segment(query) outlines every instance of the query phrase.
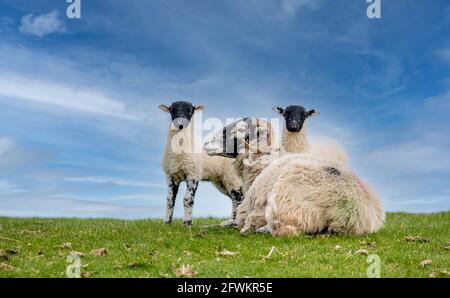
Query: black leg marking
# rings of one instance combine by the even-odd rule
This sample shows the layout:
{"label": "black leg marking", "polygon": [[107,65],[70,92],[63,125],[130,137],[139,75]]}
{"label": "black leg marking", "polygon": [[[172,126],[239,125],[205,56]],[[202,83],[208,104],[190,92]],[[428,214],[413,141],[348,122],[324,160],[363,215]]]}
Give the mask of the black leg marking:
{"label": "black leg marking", "polygon": [[234,220],[236,219],[237,209],[243,200],[244,197],[242,191],[236,191],[234,190],[230,192],[229,197],[231,198],[232,202],[232,219]]}
{"label": "black leg marking", "polygon": [[168,191],[167,200],[166,217],[165,221],[168,225],[172,222],[173,218],[174,207],[175,207],[176,196],[178,192],[179,186],[179,182],[174,179],[175,178],[169,177],[168,180]]}
{"label": "black leg marking", "polygon": [[198,187],[199,181],[197,180],[188,180],[186,181],[187,185],[187,189],[186,194],[184,198],[184,225],[188,226],[192,225],[192,217],[194,201],[195,195]]}

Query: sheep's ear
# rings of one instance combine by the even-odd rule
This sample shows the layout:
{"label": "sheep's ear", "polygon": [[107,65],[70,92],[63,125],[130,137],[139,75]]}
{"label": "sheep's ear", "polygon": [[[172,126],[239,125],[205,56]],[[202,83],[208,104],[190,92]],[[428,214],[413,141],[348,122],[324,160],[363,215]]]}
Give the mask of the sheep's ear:
{"label": "sheep's ear", "polygon": [[197,111],[202,111],[206,108],[205,107],[204,105],[196,105],[195,107],[194,105],[194,110]]}
{"label": "sheep's ear", "polygon": [[170,111],[170,107],[166,106],[168,105],[162,104],[158,107],[163,111],[169,113]]}
{"label": "sheep's ear", "polygon": [[309,111],[308,111],[306,115],[307,117],[307,118],[319,116],[318,115],[321,113],[317,110],[311,110]]}
{"label": "sheep's ear", "polygon": [[284,108],[280,107],[273,107],[272,110],[277,113],[282,114],[284,113]]}

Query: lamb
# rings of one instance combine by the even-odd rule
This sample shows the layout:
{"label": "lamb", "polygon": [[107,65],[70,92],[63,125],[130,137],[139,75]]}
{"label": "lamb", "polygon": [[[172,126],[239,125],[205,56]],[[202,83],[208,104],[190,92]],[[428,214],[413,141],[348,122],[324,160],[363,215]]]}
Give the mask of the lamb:
{"label": "lamb", "polygon": [[306,133],[306,129],[304,128],[305,122],[308,118],[313,117],[319,115],[319,111],[313,110],[307,111],[304,107],[300,106],[289,106],[286,108],[278,107],[274,107],[273,110],[283,116],[286,124],[283,131],[282,140],[282,153],[296,153],[308,151],[311,149],[307,139]]}
{"label": "lamb", "polygon": [[319,157],[327,159],[338,160],[344,164],[348,164],[348,158],[346,153],[342,146],[334,140],[327,138],[318,138],[311,142],[310,143],[307,137],[306,120],[312,117],[319,116],[320,112],[316,110],[311,110],[307,111],[304,107],[292,105],[285,108],[279,107],[274,107],[273,111],[282,115],[285,120],[285,126],[283,130],[282,139],[281,154],[292,153],[303,153],[307,152],[312,153]]}
{"label": "lamb", "polygon": [[194,124],[191,120],[195,112],[203,110],[204,106],[199,105],[195,106],[189,102],[183,101],[178,101],[169,106],[163,104],[158,107],[165,112],[170,113],[172,120],[168,135],[163,161],[163,169],[166,175],[168,189],[166,215],[165,222],[169,224],[172,222],[176,197],[180,183],[185,181],[187,185],[187,189],[184,199],[184,225],[188,226],[192,225],[192,215],[195,195],[200,181],[209,181],[213,183],[219,191],[230,197],[232,201],[232,219],[223,224],[229,224],[233,222],[236,216],[236,209],[243,199],[242,188],[242,180],[234,165],[235,161],[224,157],[216,156],[210,156],[204,152],[200,153],[194,153]]}

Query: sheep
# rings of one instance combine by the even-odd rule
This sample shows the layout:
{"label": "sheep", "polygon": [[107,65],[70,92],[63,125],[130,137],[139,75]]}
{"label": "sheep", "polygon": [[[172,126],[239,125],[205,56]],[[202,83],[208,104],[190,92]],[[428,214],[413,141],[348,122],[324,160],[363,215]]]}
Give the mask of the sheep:
{"label": "sheep", "polygon": [[210,156],[204,152],[198,153],[194,153],[194,124],[191,120],[195,112],[203,110],[204,106],[199,105],[195,106],[192,103],[184,101],[177,101],[168,106],[163,104],[159,106],[161,110],[171,114],[172,121],[169,129],[167,141],[162,164],[166,177],[168,187],[167,204],[165,222],[169,225],[172,221],[175,202],[179,187],[181,182],[186,182],[187,186],[187,190],[184,198],[184,226],[192,226],[192,215],[195,195],[200,181],[210,181],[221,192],[230,197],[232,204],[232,211],[231,220],[223,223],[224,225],[232,223],[236,216],[236,209],[243,199],[242,188],[242,179],[238,174],[234,165],[235,161],[224,157],[214,156]]}
{"label": "sheep", "polygon": [[[329,164],[326,168],[335,169],[336,167],[347,168],[348,159],[344,149],[334,140],[325,138],[317,139],[311,146],[306,137],[306,130],[304,126],[305,120],[312,116],[320,114],[314,110],[308,111],[304,108],[300,106],[290,106],[285,109],[276,106],[273,110],[283,115],[286,121],[283,133],[281,153],[290,157],[284,158],[265,157],[257,154],[248,153],[245,157],[243,164],[250,168],[256,168],[259,172],[262,168],[261,174],[255,179],[254,184],[245,194],[245,198],[238,211],[236,225],[241,229],[242,234],[252,229],[258,228],[262,231],[269,230],[273,230],[273,225],[267,224],[268,218],[274,218],[267,210],[279,210],[273,208],[274,200],[269,200],[270,196],[266,195],[272,192],[272,183],[284,175],[284,171],[290,168],[296,162],[296,158],[301,158],[319,163]],[[268,166],[267,159],[271,160],[269,169],[264,169]],[[377,201],[376,195],[369,196]],[[293,155],[293,153],[303,153],[303,155]],[[269,201],[273,204],[268,206]],[[316,173],[320,173],[318,169]]]}
{"label": "sheep", "polygon": [[370,187],[352,172],[349,168],[338,161],[331,161],[317,158],[314,154],[302,153],[300,154],[289,154],[279,158],[265,169],[256,179],[246,194],[245,200],[253,201],[252,212],[246,217],[245,225],[240,232],[245,233],[252,230],[267,231],[277,236],[294,235],[301,233],[312,234],[324,232],[361,235],[377,232],[383,226],[385,215],[380,200]]}
{"label": "sheep", "polygon": [[[204,149],[207,154],[211,156],[220,156],[236,159],[234,165],[237,171],[243,179],[243,194],[247,191],[253,182],[260,173],[273,159],[278,157],[279,153],[279,148],[275,142],[275,133],[270,123],[263,119],[249,117],[237,121],[227,126],[217,133],[209,140],[204,144]],[[261,155],[265,162],[260,162],[261,167],[247,167],[245,163],[249,161],[246,160],[250,153]]]}
{"label": "sheep", "polygon": [[292,153],[300,153],[309,152],[321,157],[340,161],[344,164],[348,164],[348,157],[343,147],[334,140],[327,138],[317,138],[310,142],[307,137],[306,122],[307,119],[318,116],[321,113],[317,110],[311,110],[307,111],[304,107],[293,105],[285,108],[279,107],[274,107],[273,111],[282,115],[285,120],[285,126],[283,130],[282,139],[281,154]]}
{"label": "sheep", "polygon": [[283,131],[282,140],[282,153],[293,153],[304,152],[310,150],[310,146],[307,140],[306,135],[306,129],[304,129],[305,122],[308,118],[313,117],[318,115],[320,113],[318,111],[314,110],[307,111],[304,107],[300,106],[289,106],[286,108],[278,107],[274,107],[273,110],[283,116],[285,120],[286,124]]}
{"label": "sheep", "polygon": [[[241,168],[241,173],[252,173],[243,182],[252,186],[244,192],[245,198],[238,208],[236,224],[243,234],[251,230],[268,231],[276,235],[287,235],[301,233],[318,233],[323,231],[354,234],[362,234],[375,232],[381,227],[384,221],[384,213],[379,200],[375,193],[350,170],[347,165],[347,157],[342,147],[333,140],[326,139],[311,148],[304,133],[299,136],[295,135],[295,129],[299,134],[303,127],[303,121],[298,122],[298,127],[289,127],[292,117],[286,117],[286,127],[283,140],[285,144],[293,144],[297,146],[287,146],[289,150],[297,150],[304,153],[296,154],[285,152],[281,158],[271,150],[265,151],[252,148],[255,144],[255,140],[246,143],[248,151],[238,154],[230,153],[223,155],[236,158]],[[248,139],[248,135],[236,134],[231,137]],[[215,155],[214,150],[205,150],[210,154]],[[263,132],[264,127],[258,127],[259,133]],[[230,126],[240,126],[235,123]]]}
{"label": "sheep", "polygon": [[[280,107],[273,108],[274,111],[283,115],[286,121],[283,132],[281,149],[275,142],[275,134],[270,123],[262,119],[246,118],[231,124],[224,128],[222,132],[217,133],[205,146],[205,151],[211,155],[219,155],[234,158],[236,158],[236,165],[243,178],[244,188],[243,187],[244,199],[242,203],[238,208],[235,223],[237,227],[243,229],[247,216],[253,212],[255,202],[247,199],[245,194],[259,174],[282,154],[287,154],[291,152],[313,152],[322,158],[330,158],[334,160],[339,160],[346,164],[347,157],[343,148],[338,143],[333,140],[324,138],[318,139],[310,145],[306,136],[305,120],[320,113],[315,110],[307,111],[304,107],[298,106],[290,106],[285,109]],[[229,146],[225,149],[223,139],[227,139],[227,145],[245,142],[247,151],[237,152],[236,146]]]}
{"label": "sheep", "polygon": [[253,183],[258,175],[271,163],[280,156],[280,149],[278,145],[275,141],[275,133],[270,122],[263,119],[253,118],[244,118],[227,126],[221,131],[217,132],[213,137],[204,144],[204,149],[206,153],[212,156],[221,156],[235,159],[235,164],[236,170],[243,179],[243,189],[244,199],[237,209],[236,219],[234,223],[235,226],[242,228],[246,218],[251,208],[251,202],[245,199],[246,193]]}

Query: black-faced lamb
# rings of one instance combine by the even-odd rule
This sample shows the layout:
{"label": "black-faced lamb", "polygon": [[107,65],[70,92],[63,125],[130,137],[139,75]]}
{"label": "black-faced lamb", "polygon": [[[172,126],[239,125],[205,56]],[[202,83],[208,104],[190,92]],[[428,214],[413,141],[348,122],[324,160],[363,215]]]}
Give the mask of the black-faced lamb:
{"label": "black-faced lamb", "polygon": [[172,119],[168,135],[163,161],[163,168],[166,175],[168,188],[166,218],[166,223],[172,222],[176,196],[181,182],[185,181],[187,185],[187,189],[184,199],[184,224],[188,226],[192,224],[192,215],[195,195],[200,181],[210,181],[219,191],[228,196],[232,201],[232,219],[223,224],[229,224],[233,223],[236,216],[236,209],[243,199],[242,188],[242,180],[234,165],[235,161],[224,157],[216,156],[210,156],[204,152],[195,152],[194,137],[194,121],[191,121],[195,112],[203,110],[205,106],[194,106],[190,102],[182,101],[173,102],[170,106],[160,104],[159,108],[165,112],[170,113]]}

